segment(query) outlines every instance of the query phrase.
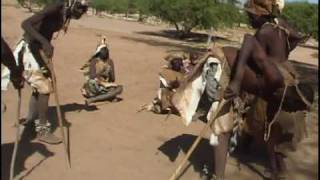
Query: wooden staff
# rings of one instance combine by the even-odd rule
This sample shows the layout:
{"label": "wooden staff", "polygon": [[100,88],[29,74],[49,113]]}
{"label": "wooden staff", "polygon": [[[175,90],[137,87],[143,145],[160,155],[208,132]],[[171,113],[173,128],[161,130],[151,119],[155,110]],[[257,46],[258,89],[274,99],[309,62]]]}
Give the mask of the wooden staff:
{"label": "wooden staff", "polygon": [[197,138],[194,142],[184,158],[176,169],[172,175],[169,180],[176,180],[180,172],[184,165],[195,149],[204,135],[207,130],[208,130],[210,126],[214,121],[217,117],[218,113],[220,112],[222,108],[228,101],[229,100],[222,99],[222,100],[219,104],[218,108],[217,109],[214,113],[213,118],[210,119],[210,120],[204,127],[200,132],[199,136]]}
{"label": "wooden staff", "polygon": [[14,171],[15,163],[17,152],[19,142],[20,138],[19,139],[20,133],[20,126],[19,122],[21,107],[21,89],[18,89],[18,101],[17,110],[16,127],[17,128],[16,135],[16,140],[15,140],[13,152],[11,160],[10,169],[10,180],[13,180],[14,176]]}
{"label": "wooden staff", "polygon": [[52,79],[52,82],[54,94],[56,106],[57,113],[58,117],[59,125],[61,132],[62,140],[64,145],[65,153],[66,160],[69,168],[71,168],[70,157],[69,153],[68,152],[68,148],[65,136],[62,119],[62,115],[61,111],[60,106],[58,95],[58,91],[56,82],[56,78],[53,64],[52,59],[52,58],[49,59],[44,53],[44,52],[40,50],[40,53],[42,57],[46,62],[50,71]]}

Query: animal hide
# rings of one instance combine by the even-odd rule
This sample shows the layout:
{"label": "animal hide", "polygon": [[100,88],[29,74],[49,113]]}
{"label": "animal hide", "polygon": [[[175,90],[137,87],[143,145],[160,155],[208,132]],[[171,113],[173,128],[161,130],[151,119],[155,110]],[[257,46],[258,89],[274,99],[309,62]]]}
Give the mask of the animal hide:
{"label": "animal hide", "polygon": [[[41,70],[39,65],[35,59],[29,48],[27,41],[26,43],[22,38],[17,44],[15,49],[13,53],[16,61],[16,64],[19,64],[18,59],[19,52],[24,48],[23,59],[24,72],[23,75],[25,79],[30,85],[34,90],[42,94],[48,94],[52,92],[53,91],[52,84],[52,80],[49,78],[44,76],[42,70]],[[10,71],[4,69],[4,75],[2,72],[2,81],[3,79],[5,83],[8,83],[6,79],[6,78],[10,77]],[[2,84],[2,88],[6,88],[7,84]]]}
{"label": "animal hide", "polygon": [[[276,151],[286,154],[285,153],[290,151],[294,151],[297,147],[298,143],[302,141],[307,135],[306,126],[306,112],[302,111],[292,112],[280,111],[280,113],[276,120],[276,123],[279,123],[283,134],[289,133],[293,135],[292,141],[286,141],[276,145]],[[252,135],[256,134],[253,132],[259,132],[264,131],[264,123],[266,119],[267,102],[260,98],[257,98],[252,102],[250,110],[246,114],[244,124],[242,130],[247,133]]]}
{"label": "animal hide", "polygon": [[[196,112],[201,97],[205,89],[206,83],[205,74],[209,67],[209,64],[214,63],[218,65],[217,71],[215,77],[221,84],[221,80],[226,78],[220,78],[223,76],[229,76],[228,73],[224,72],[226,67],[228,67],[224,57],[218,56],[213,52],[221,52],[221,48],[216,51],[214,51],[205,55],[204,56],[195,67],[188,77],[184,79],[177,91],[173,96],[172,103],[179,112],[182,118],[183,123],[187,126],[190,124]],[[216,110],[218,102],[214,102],[211,106],[209,113],[207,117],[210,120],[212,112]],[[229,118],[229,115],[221,119],[222,124],[224,124],[223,120]],[[227,111],[229,110],[226,105]],[[223,82],[224,84],[227,82]],[[221,88],[224,89],[224,87]]]}

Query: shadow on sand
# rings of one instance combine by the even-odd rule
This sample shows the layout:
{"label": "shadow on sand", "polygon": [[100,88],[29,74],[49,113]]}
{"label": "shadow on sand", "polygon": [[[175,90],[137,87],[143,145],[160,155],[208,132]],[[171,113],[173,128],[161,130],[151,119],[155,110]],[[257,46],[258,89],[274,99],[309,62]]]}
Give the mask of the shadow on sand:
{"label": "shadow on sand", "polygon": [[[31,155],[35,152],[38,152],[46,157],[29,171],[25,176],[29,174],[33,169],[41,164],[43,160],[50,156],[54,156],[52,152],[48,151],[44,145],[40,143],[29,143],[36,138],[36,133],[35,128],[33,123],[27,126],[26,126],[22,133],[21,140],[19,144],[19,150],[17,154],[21,154],[22,157],[16,157],[21,160],[16,162],[17,165],[22,163]],[[70,156],[70,148],[71,144],[70,139],[70,128],[72,124],[66,120],[66,112],[81,112],[82,110],[89,111],[94,111],[99,109],[95,106],[88,106],[84,104],[73,103],[71,104],[60,105],[61,110],[63,126],[66,128],[67,132],[65,135],[67,139],[66,140],[68,145],[67,150]],[[2,160],[9,164],[5,166],[6,168],[1,179],[9,179],[9,172],[11,157],[13,150],[13,143],[9,144],[6,144],[1,147],[2,151]],[[48,116],[52,124],[51,131],[54,132],[59,126],[58,122],[58,118],[56,106],[50,106],[48,110]],[[24,167],[22,164],[22,166],[18,166],[16,172],[20,172],[26,169]],[[60,138],[60,130],[57,133]],[[21,153],[21,148],[23,150]]]}
{"label": "shadow on sand", "polygon": [[[45,145],[40,143],[31,142],[23,137],[27,134],[25,133],[22,134],[22,139],[20,142],[18,147],[16,160],[15,165],[15,170],[14,168],[15,175],[17,175],[26,170],[28,170],[18,179],[23,179],[26,177],[44,162],[45,160],[54,155],[54,153],[48,150],[46,146]],[[14,143],[10,143],[6,144],[2,144],[1,147],[1,179],[4,180],[9,180],[10,170],[10,166],[14,145]],[[44,157],[40,160],[29,169],[25,169],[25,163],[28,158],[36,152],[40,154]]]}
{"label": "shadow on sand", "polygon": [[[213,155],[214,149],[209,143],[208,139],[202,139],[188,160],[188,163],[184,167],[180,174],[179,178],[181,178],[186,171],[192,166],[195,172],[199,173],[200,177],[203,173],[203,168],[206,167],[209,172],[209,175],[213,174],[213,167],[214,157]],[[246,150],[242,150],[238,149],[229,155],[234,158],[240,163],[240,167],[245,166],[257,174],[263,179],[267,179],[262,171],[253,165],[257,164],[266,168],[269,168],[269,165],[266,151],[262,150],[266,148],[252,149],[257,146],[252,142]],[[196,140],[197,136],[189,134],[182,134],[167,141],[161,145],[158,149],[160,151],[169,158],[170,162],[175,162],[180,152],[186,154],[192,145],[195,140]]]}
{"label": "shadow on sand", "polygon": [[[160,31],[156,31],[158,32],[150,31],[143,31],[137,32],[135,33],[145,35],[152,36],[161,37],[169,39],[177,40],[185,42],[200,43],[206,43],[208,39],[208,34],[206,33],[202,33],[192,32],[182,38],[180,38],[178,32],[175,30],[164,30]],[[219,40],[230,42],[235,42],[233,41],[223,37],[217,36],[213,36],[211,40],[214,41],[221,41]]]}
{"label": "shadow on sand", "polygon": [[[195,150],[192,154],[189,159],[189,163],[186,164],[185,167],[182,171],[179,178],[187,171],[190,166],[193,166],[194,170],[200,174],[202,173],[203,166],[207,166],[208,168],[212,168],[213,160],[213,150],[211,145],[210,147],[209,141],[206,139],[202,139]],[[178,156],[180,152],[187,153],[187,152],[197,137],[193,135],[189,134],[183,134],[181,135],[173,138],[167,141],[158,148],[159,152],[160,151],[169,158],[171,162],[174,162]],[[212,169],[208,169],[210,173],[211,171],[212,173]]]}

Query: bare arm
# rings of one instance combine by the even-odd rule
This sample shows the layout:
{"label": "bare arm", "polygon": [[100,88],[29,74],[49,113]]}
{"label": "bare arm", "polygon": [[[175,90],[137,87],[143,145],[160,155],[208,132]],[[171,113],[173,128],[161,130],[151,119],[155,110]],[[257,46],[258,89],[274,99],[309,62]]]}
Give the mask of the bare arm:
{"label": "bare arm", "polygon": [[111,70],[109,74],[109,81],[111,82],[115,82],[115,71],[114,64],[112,59],[107,60],[109,61],[109,65],[111,66]]}
{"label": "bare arm", "polygon": [[[41,44],[44,48],[45,49],[49,47],[52,47],[48,39],[41,35],[35,27],[35,25],[36,25],[42,22],[47,16],[57,13],[59,13],[62,9],[64,5],[63,3],[56,3],[56,4],[48,6],[41,11],[28,18],[22,22],[21,26],[27,34],[33,38],[37,41],[41,43]],[[50,55],[53,56],[50,53],[46,55]]]}
{"label": "bare arm", "polygon": [[10,71],[14,72],[19,67],[17,67],[15,59],[10,48],[6,42],[4,41],[2,37],[1,38],[1,63],[8,67]]}
{"label": "bare arm", "polygon": [[11,73],[10,74],[10,79],[16,89],[19,89],[23,87],[23,81],[22,74],[23,70],[22,59],[22,54],[19,53],[18,58],[19,66],[17,65],[13,54],[10,48],[1,36],[1,63],[8,67]]}
{"label": "bare arm", "polygon": [[95,58],[90,61],[89,70],[89,75],[90,79],[95,79],[97,75],[96,72],[96,59]]}

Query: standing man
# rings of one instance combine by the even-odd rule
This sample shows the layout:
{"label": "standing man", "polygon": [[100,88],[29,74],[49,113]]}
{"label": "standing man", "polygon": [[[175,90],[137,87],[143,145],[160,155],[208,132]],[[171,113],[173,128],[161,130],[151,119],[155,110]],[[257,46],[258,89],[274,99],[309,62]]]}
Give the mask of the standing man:
{"label": "standing man", "polygon": [[[22,22],[22,27],[24,31],[23,39],[19,42],[15,50],[15,55],[19,57],[19,52],[23,49],[25,49],[23,63],[24,63],[25,71],[24,75],[26,80],[31,86],[33,90],[29,105],[29,111],[28,115],[24,120],[25,125],[30,124],[34,121],[37,134],[37,139],[40,141],[51,144],[58,144],[62,142],[59,138],[52,134],[49,121],[48,120],[48,104],[50,93],[52,93],[52,86],[51,73],[48,67],[48,62],[45,60],[52,58],[53,54],[54,48],[50,42],[51,42],[54,33],[63,30],[66,32],[71,19],[79,19],[88,10],[88,5],[86,1],[82,0],[73,0],[69,5],[65,5],[64,2],[60,2],[48,5],[41,11],[28,18]],[[43,57],[41,51],[48,57]]]}

